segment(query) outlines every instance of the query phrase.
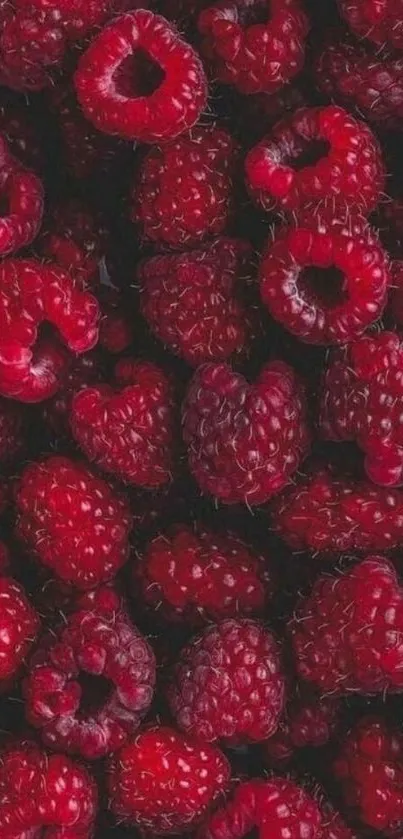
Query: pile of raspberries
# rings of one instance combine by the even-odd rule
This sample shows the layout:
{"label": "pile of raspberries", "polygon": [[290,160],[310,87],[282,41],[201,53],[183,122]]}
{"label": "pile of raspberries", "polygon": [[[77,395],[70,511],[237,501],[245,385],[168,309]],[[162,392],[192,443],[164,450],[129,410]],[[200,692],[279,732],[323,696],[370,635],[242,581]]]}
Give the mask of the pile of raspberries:
{"label": "pile of raspberries", "polygon": [[0,839],[401,839],[403,830],[403,0],[0,0]]}

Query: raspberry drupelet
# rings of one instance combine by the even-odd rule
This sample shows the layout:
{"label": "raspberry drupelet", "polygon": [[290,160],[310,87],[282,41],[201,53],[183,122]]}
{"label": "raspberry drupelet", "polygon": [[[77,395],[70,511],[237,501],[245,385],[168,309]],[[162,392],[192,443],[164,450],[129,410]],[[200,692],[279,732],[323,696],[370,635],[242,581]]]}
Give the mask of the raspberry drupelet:
{"label": "raspberry drupelet", "polygon": [[99,130],[130,140],[152,143],[175,138],[195,124],[206,105],[207,97],[207,83],[202,64],[195,50],[181,38],[176,28],[159,15],[144,9],[121,15],[103,29],[80,58],[75,77],[75,83],[78,99],[85,115]]}
{"label": "raspberry drupelet", "polygon": [[186,248],[199,245],[203,239],[219,235],[224,232],[233,214],[235,207],[234,184],[237,164],[239,165],[240,151],[237,143],[226,130],[215,125],[194,127],[190,132],[169,143],[153,146],[139,164],[132,193],[132,220],[137,223],[145,240],[176,248]]}
{"label": "raspberry drupelet", "polygon": [[264,91],[273,93],[287,83],[302,69],[305,55],[305,41],[309,27],[308,19],[299,0],[233,0],[218,0],[200,13],[198,20],[198,27],[201,37],[201,50],[210,66],[213,76],[223,83],[234,85],[241,93],[252,94]]}
{"label": "raspberry drupelet", "polygon": [[189,466],[202,491],[209,493],[226,504],[245,503],[249,505],[262,504],[286,485],[308,452],[310,440],[304,391],[294,371],[285,362],[272,362],[265,366],[253,384],[224,364],[206,364],[198,368],[191,382],[183,407],[183,436],[188,448]]}
{"label": "raspberry drupelet", "polygon": [[372,131],[361,121],[357,120],[341,108],[331,106],[322,108],[305,108],[298,110],[291,116],[275,125],[272,131],[248,153],[245,164],[247,183],[253,196],[264,208],[269,210],[275,207],[289,211],[297,211],[302,207],[316,206],[324,202],[330,202],[334,213],[337,209],[369,213],[377,204],[385,186],[385,172],[380,146]]}
{"label": "raspberry drupelet", "polygon": [[142,731],[110,760],[108,768],[110,799],[110,806],[115,815],[129,824],[150,832],[161,834],[182,833],[196,826],[226,789],[229,784],[230,768],[228,761],[218,748],[192,739],[166,726],[155,726]]}
{"label": "raspberry drupelet", "polygon": [[112,489],[106,481],[99,477],[84,463],[60,456],[51,456],[43,460],[30,464],[23,471],[16,488],[17,532],[39,561],[65,582],[80,589],[89,589],[114,577],[129,556],[129,536],[132,524],[132,518],[126,499]]}
{"label": "raspberry drupelet", "polygon": [[0,692],[3,681],[11,679],[18,674],[20,668],[35,640],[40,628],[40,622],[35,610],[30,603],[22,586],[10,577],[0,576]]}
{"label": "raspberry drupelet", "polygon": [[378,45],[382,46],[386,44],[391,47],[399,50],[403,49],[403,0],[338,0],[340,10],[350,28],[361,38],[368,39]]}
{"label": "raspberry drupelet", "polygon": [[252,278],[252,250],[248,243],[238,239],[220,238],[210,245],[178,255],[162,255],[145,259],[138,267],[137,276],[140,286],[141,311],[152,331],[169,349],[193,366],[210,361],[225,361],[248,355],[253,340],[259,330],[259,317],[254,299],[255,282]]}

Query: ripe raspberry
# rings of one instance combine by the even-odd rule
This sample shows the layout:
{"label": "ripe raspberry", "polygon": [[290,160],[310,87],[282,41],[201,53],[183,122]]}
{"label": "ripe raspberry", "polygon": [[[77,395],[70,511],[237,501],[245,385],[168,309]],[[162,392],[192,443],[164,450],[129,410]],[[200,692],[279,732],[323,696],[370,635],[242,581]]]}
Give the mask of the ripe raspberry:
{"label": "ripe raspberry", "polygon": [[21,168],[17,162],[10,156],[9,161],[0,170],[0,200],[4,205],[0,220],[0,256],[5,256],[15,252],[28,245],[34,240],[42,224],[44,192],[42,182],[33,172]]}
{"label": "ripe raspberry", "polygon": [[229,619],[218,624],[209,626],[184,649],[174,671],[172,684],[169,690],[168,698],[171,710],[180,728],[188,734],[209,743],[219,739],[228,744],[263,741],[277,730],[283,708],[285,686],[278,644],[272,634],[258,622],[246,619],[242,620]]}
{"label": "ripe raspberry", "polygon": [[403,539],[403,494],[400,490],[377,487],[368,482],[334,474],[331,469],[315,466],[292,487],[288,489],[271,505],[271,521],[273,529],[293,550],[306,550],[320,554],[328,552],[381,551],[400,545]]}
{"label": "ripe raspberry", "polygon": [[220,620],[224,618],[251,615],[261,615],[272,593],[273,583],[271,573],[264,558],[256,554],[237,538],[228,533],[220,535],[201,528],[179,525],[159,535],[150,542],[143,554],[139,555],[133,567],[133,593],[155,611],[155,615],[170,621],[184,620],[193,624],[208,620]]}
{"label": "ripe raspberry", "polygon": [[381,45],[388,44],[391,48],[403,49],[403,0],[338,0],[340,11],[353,31],[361,38],[367,38],[377,44]]}
{"label": "ripe raspberry", "polygon": [[234,85],[240,92],[250,94],[265,91],[272,93],[279,89],[303,68],[305,53],[305,41],[308,31],[308,20],[298,0],[223,0],[218,0],[199,14],[198,29],[203,38],[200,48],[211,65],[213,76],[222,82]]}
{"label": "ripe raspberry", "polygon": [[44,401],[41,405],[41,413],[46,425],[56,437],[62,438],[71,436],[69,419],[74,395],[79,391],[100,382],[102,378],[102,361],[96,350],[90,353],[79,355],[72,361],[57,393],[52,399]]}
{"label": "ripe raspberry", "polygon": [[133,205],[132,220],[138,224],[146,240],[175,247],[189,247],[199,245],[201,240],[209,236],[217,236],[225,230],[233,213],[235,200],[234,182],[239,155],[239,147],[226,130],[213,125],[195,127],[190,133],[182,136],[176,140],[150,149],[140,164],[132,194]]}
{"label": "ripe raspberry", "polygon": [[226,790],[229,782],[230,768],[226,758],[216,747],[198,743],[171,728],[156,726],[142,731],[109,762],[109,787],[111,798],[111,809],[118,817],[142,829],[159,834],[180,833],[191,828],[203,818],[219,796]]}
{"label": "ripe raspberry", "polygon": [[77,95],[85,116],[101,131],[128,139],[151,143],[174,138],[196,123],[206,104],[207,96],[207,83],[201,62],[193,48],[181,39],[177,30],[163,18],[143,9],[118,17],[97,36],[80,59],[75,77]]}
{"label": "ripe raspberry", "polygon": [[394,729],[383,717],[362,717],[341,743],[339,752],[333,764],[333,772],[340,785],[345,804],[354,816],[358,817],[365,826],[387,836],[400,835],[403,823],[403,740],[400,729]]}
{"label": "ripe raspberry", "polygon": [[19,91],[39,91],[51,85],[53,74],[60,69],[67,47],[66,34],[62,25],[49,14],[25,8],[15,8],[16,4],[6,3],[0,12],[0,82],[6,86]]}
{"label": "ripe raspberry", "polygon": [[273,362],[265,366],[254,384],[249,384],[245,378],[224,364],[205,364],[197,370],[190,385],[183,408],[184,439],[188,446],[189,466],[202,491],[208,492],[226,504],[244,503],[254,505],[263,503],[286,485],[306,454],[309,446],[309,433],[306,416],[305,396],[293,370],[283,362]]}
{"label": "ripe raspberry", "polygon": [[0,682],[11,678],[17,674],[38,633],[40,625],[39,618],[27,598],[24,590],[20,584],[8,577],[0,576]]}
{"label": "ripe raspberry", "polygon": [[99,282],[99,264],[104,256],[108,238],[108,233],[100,218],[96,218],[94,213],[80,201],[73,199],[52,208],[50,223],[40,242],[40,249],[42,254],[56,263],[70,274],[83,289],[87,286],[96,286]]}
{"label": "ripe raspberry", "polygon": [[178,255],[162,255],[146,259],[140,264],[137,275],[140,283],[141,305],[142,313],[154,334],[172,351],[194,366],[207,361],[224,361],[246,353],[250,346],[258,319],[257,314],[248,304],[253,296],[251,273],[251,247],[241,240],[223,238],[203,248]]}
{"label": "ripe raspberry", "polygon": [[[58,390],[61,378],[68,367],[72,352],[81,353],[92,348],[97,343],[99,310],[95,298],[76,289],[70,275],[58,268],[32,259],[20,260],[9,259],[0,264],[0,394],[26,402],[38,402],[50,397]],[[58,331],[67,348],[61,344],[56,336],[43,330],[50,325]]]}
{"label": "ripe raspberry", "polygon": [[113,491],[109,484],[97,476],[84,464],[65,457],[53,456],[28,466],[24,469],[16,490],[16,503],[18,515],[17,532],[41,562],[63,580],[81,589],[89,589],[114,577],[128,557],[129,549],[128,539],[132,524],[131,515],[125,498]]}
{"label": "ripe raspberry", "polygon": [[247,183],[255,199],[267,210],[277,207],[291,211],[319,204],[324,201],[331,201],[332,210],[357,210],[364,213],[372,210],[377,204],[385,184],[385,173],[380,146],[372,131],[362,122],[355,119],[340,107],[331,106],[322,108],[304,108],[277,124],[271,133],[249,152],[245,162]]}
{"label": "ripe raspberry", "polygon": [[5,399],[0,398],[0,465],[1,467],[13,460],[23,447],[25,442],[24,435],[25,416],[22,406]]}
{"label": "ripe raspberry", "polygon": [[0,829],[2,839],[92,839],[97,810],[97,792],[95,783],[85,768],[62,755],[57,754],[49,756],[32,742],[21,740],[12,744],[0,753]]}
{"label": "ripe raspberry", "polygon": [[270,764],[281,764],[290,760],[298,749],[305,748],[317,748],[326,745],[332,737],[337,727],[339,720],[340,702],[333,697],[326,697],[318,696],[304,688],[298,688],[286,706],[285,713],[276,732],[265,744],[265,754]]}
{"label": "ripe raspberry", "polygon": [[86,35],[104,23],[115,14],[140,6],[144,9],[148,5],[147,0],[125,0],[14,0],[15,6],[22,9],[29,9],[30,11],[46,13],[67,31],[69,35],[75,39]]}
{"label": "ripe raspberry", "polygon": [[133,624],[121,604],[119,596],[110,589],[106,589],[104,599],[99,593],[94,600],[71,615],[59,631],[52,630],[52,634],[31,658],[28,675],[23,684],[26,714],[29,723],[40,729],[43,741],[46,746],[91,760],[103,757],[121,747],[138,727],[150,707],[153,696],[156,672],[155,659],[151,647]]}
{"label": "ripe raspberry", "polygon": [[175,421],[175,403],[171,383],[160,368],[148,362],[125,359],[117,363],[115,370],[117,389],[107,385],[82,389],[73,399],[70,422],[73,435],[89,459],[105,470],[115,475],[125,482],[148,488],[159,487],[171,480],[174,463]]}
{"label": "ripe raspberry", "polygon": [[387,289],[391,279],[387,254],[376,239],[354,229],[348,230],[344,223],[338,225],[325,217],[317,220],[304,218],[281,229],[269,243],[260,265],[261,296],[273,318],[279,322],[290,332],[306,343],[329,345],[347,342],[357,337],[381,315],[386,301]]}

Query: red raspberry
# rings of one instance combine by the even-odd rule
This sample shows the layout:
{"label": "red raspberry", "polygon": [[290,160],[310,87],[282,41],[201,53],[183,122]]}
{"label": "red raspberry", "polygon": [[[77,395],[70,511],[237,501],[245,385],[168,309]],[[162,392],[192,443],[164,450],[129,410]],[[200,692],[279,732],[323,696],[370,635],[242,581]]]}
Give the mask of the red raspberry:
{"label": "red raspberry", "polygon": [[203,248],[178,255],[161,255],[144,260],[140,265],[137,275],[140,283],[141,310],[153,333],[172,351],[194,366],[207,361],[222,361],[241,354],[246,354],[252,341],[257,314],[248,305],[248,296],[252,298],[251,261],[251,247],[241,240],[223,238]]}
{"label": "red raspberry", "polygon": [[61,67],[67,46],[66,34],[61,23],[45,12],[39,12],[24,8],[17,9],[11,4],[6,4],[5,9],[0,11],[0,82],[6,86],[21,91],[38,91],[52,84],[52,74]]}
{"label": "red raspberry", "polygon": [[245,162],[247,183],[256,199],[264,208],[269,210],[276,206],[291,211],[304,207],[317,205],[329,199],[334,213],[337,208],[370,212],[376,205],[385,187],[385,173],[380,146],[371,130],[362,122],[355,119],[341,108],[330,106],[322,108],[304,108],[277,124],[271,133],[249,152]]}
{"label": "red raspberry", "polygon": [[8,577],[0,576],[0,682],[11,678],[17,674],[38,633],[40,625],[39,618],[27,598],[24,590],[20,584]]}
{"label": "red raspberry", "polygon": [[17,8],[26,9],[32,12],[40,12],[48,14],[50,18],[63,27],[71,37],[78,38],[86,35],[104,23],[115,14],[140,6],[144,8],[150,4],[145,0],[126,0],[13,0]]}
{"label": "red raspberry", "polygon": [[198,743],[171,728],[156,726],[142,731],[109,762],[109,787],[111,798],[111,809],[119,818],[147,831],[159,834],[180,833],[191,828],[204,817],[215,801],[229,785],[230,768],[226,758],[216,747]]}
{"label": "red raspberry", "polygon": [[338,0],[341,12],[351,29],[360,37],[369,39],[382,47],[385,43],[394,48],[403,49],[403,0]]}
{"label": "red raspberry", "polygon": [[311,682],[323,692],[342,695],[355,691],[366,694],[383,693],[387,690],[401,692],[403,688],[403,645],[400,639],[403,627],[403,590],[400,586],[395,569],[388,560],[376,556],[365,559],[343,573],[323,574],[317,579],[309,596],[302,599],[289,626],[297,668],[300,676]]}
{"label": "red raspberry", "polygon": [[0,170],[0,198],[7,207],[7,211],[3,213],[0,219],[0,255],[5,256],[15,252],[32,243],[39,231],[42,222],[44,193],[42,183],[34,173],[20,168],[13,164],[9,168]]}
{"label": "red raspberry", "polygon": [[0,398],[0,465],[3,466],[13,460],[23,447],[25,442],[24,438],[25,424],[25,416],[21,405]]}
{"label": "red raspberry", "polygon": [[386,301],[387,289],[391,279],[387,255],[375,238],[368,235],[366,231],[349,230],[344,223],[337,224],[325,217],[321,219],[302,217],[297,223],[281,228],[269,243],[260,265],[261,296],[273,318],[279,322],[290,332],[306,343],[329,345],[347,342],[357,337],[381,315]]}
{"label": "red raspberry", "polygon": [[211,66],[214,77],[222,82],[234,85],[241,93],[275,92],[298,73],[303,68],[305,52],[305,41],[308,31],[308,20],[298,0],[219,0],[200,13],[198,21],[199,32],[203,37],[201,48]]}
{"label": "red raspberry", "polygon": [[273,362],[265,366],[254,384],[249,384],[243,376],[234,372],[225,364],[205,364],[196,371],[189,388],[183,409],[184,439],[188,446],[189,466],[202,491],[210,493],[225,504],[243,502],[249,505],[262,504],[286,485],[308,451],[309,440],[304,393],[294,371],[283,362]]}
{"label": "red raspberry", "polygon": [[97,810],[97,792],[95,783],[85,768],[62,755],[57,754],[49,756],[38,748],[35,743],[22,740],[12,744],[0,754],[0,829],[2,839],[92,839]]}
{"label": "red raspberry", "polygon": [[229,619],[218,624],[209,626],[184,649],[174,671],[173,682],[170,687],[168,697],[171,710],[180,728],[188,734],[209,742],[219,739],[228,744],[263,741],[277,730],[284,704],[284,694],[285,686],[278,644],[273,635],[258,622],[246,619],[242,620]]}
{"label": "red raspberry", "polygon": [[334,734],[339,721],[340,701],[332,697],[317,696],[311,691],[304,689],[297,689],[291,700],[287,703],[285,713],[276,732],[265,744],[265,754],[270,764],[280,764],[290,760],[294,755],[296,751],[302,748],[317,748],[326,745]]}
{"label": "red raspberry", "polygon": [[403,824],[403,740],[400,729],[395,729],[381,717],[364,717],[355,725],[342,742],[336,759],[333,764],[333,772],[340,785],[346,807],[367,827],[388,836],[400,835]]}
{"label": "red raspberry", "polygon": [[133,204],[132,219],[139,225],[146,240],[175,247],[189,247],[199,245],[201,240],[209,236],[217,236],[224,231],[234,210],[234,181],[239,155],[238,145],[225,129],[211,125],[197,127],[187,134],[170,143],[151,148],[141,162],[136,178],[132,195]]}
{"label": "red raspberry", "polygon": [[99,129],[108,134],[115,134],[127,139],[151,143],[174,138],[196,123],[206,104],[207,94],[207,84],[201,62],[193,48],[181,39],[177,30],[163,18],[143,9],[119,17],[103,30],[93,41],[81,58],[75,76],[75,82],[78,99],[86,117]]}
{"label": "red raspberry", "polygon": [[349,477],[339,477],[328,468],[315,467],[272,503],[271,520],[273,528],[293,550],[307,550],[319,554],[329,552],[380,551],[400,545],[403,539],[403,494],[400,490],[377,487],[369,482],[356,480]]}
{"label": "red raspberry", "polygon": [[133,569],[133,587],[135,595],[155,611],[155,615],[171,621],[184,620],[193,624],[208,620],[218,620],[229,617],[263,614],[264,609],[272,593],[273,583],[271,573],[264,558],[256,554],[240,540],[229,533],[217,534],[199,527],[190,528],[179,524],[167,532],[159,535],[150,542],[143,554],[139,555]]}
{"label": "red raspberry", "polygon": [[116,364],[115,373],[118,386],[115,390],[108,384],[82,389],[73,399],[70,423],[73,435],[89,459],[95,461],[97,465],[128,483],[148,488],[159,487],[171,480],[174,465],[175,421],[175,403],[171,383],[160,368],[149,362],[124,359]]}
{"label": "red raspberry", "polygon": [[79,391],[100,382],[102,378],[102,370],[101,359],[95,350],[94,352],[77,356],[72,362],[57,393],[53,398],[42,403],[42,416],[46,424],[56,437],[66,437],[71,436],[69,419],[74,395]]}
{"label": "red raspberry", "polygon": [[129,548],[128,539],[132,522],[131,515],[125,498],[113,491],[109,484],[97,476],[84,464],[65,457],[53,456],[28,466],[24,469],[16,490],[16,503],[18,515],[17,532],[43,564],[64,581],[81,589],[88,589],[113,578],[128,558]]}
{"label": "red raspberry", "polygon": [[[9,259],[0,264],[0,394],[26,402],[38,402],[50,397],[58,390],[61,378],[68,367],[72,352],[81,353],[92,348],[97,343],[99,310],[95,298],[76,289],[70,275],[56,267],[33,260],[15,260]],[[45,324],[57,329],[68,348],[66,349],[53,334],[42,332]]]}
{"label": "red raspberry", "polygon": [[154,655],[150,646],[131,621],[121,604],[119,596],[108,588],[104,597],[98,593],[94,600],[73,613],[59,631],[52,630],[52,636],[34,653],[29,666],[29,674],[23,685],[27,720],[40,730],[44,745],[91,760],[103,757],[120,748],[137,728],[150,707],[153,696],[156,671]]}
{"label": "red raspberry", "polygon": [[49,227],[41,238],[41,252],[44,256],[53,260],[62,268],[69,272],[80,286],[84,288],[88,285],[93,286],[99,283],[99,265],[104,256],[108,238],[108,233],[100,219],[95,217],[94,213],[79,200],[71,199],[52,209]]}

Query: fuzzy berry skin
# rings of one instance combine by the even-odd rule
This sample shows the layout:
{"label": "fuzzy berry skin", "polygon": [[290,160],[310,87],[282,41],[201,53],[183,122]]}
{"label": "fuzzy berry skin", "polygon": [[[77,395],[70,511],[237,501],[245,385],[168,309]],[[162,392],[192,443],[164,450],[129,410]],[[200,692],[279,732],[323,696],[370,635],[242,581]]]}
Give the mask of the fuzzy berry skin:
{"label": "fuzzy berry skin", "polygon": [[346,809],[354,817],[359,819],[364,826],[387,836],[401,835],[403,823],[403,740],[400,729],[395,729],[382,717],[362,717],[341,743],[338,753],[332,767],[333,775],[339,784]]}
{"label": "fuzzy berry skin", "polygon": [[403,624],[403,590],[400,586],[395,568],[389,561],[380,557],[372,556],[341,573],[332,575],[324,574],[317,579],[310,594],[302,599],[288,627],[292,642],[295,661],[300,677],[312,683],[323,693],[345,695],[354,691],[366,694],[382,694],[387,691],[403,692],[403,644],[401,640]]}
{"label": "fuzzy berry skin", "polygon": [[385,44],[393,48],[403,49],[403,0],[338,0],[340,11],[351,29],[361,38],[366,38],[381,46]]}
{"label": "fuzzy berry skin", "polygon": [[331,99],[356,111],[359,116],[388,128],[399,127],[403,114],[403,58],[400,53],[385,49],[379,52],[365,41],[358,41],[342,35],[326,44],[317,61],[314,70],[315,82],[319,89]]}
{"label": "fuzzy berry skin", "polygon": [[131,514],[125,498],[117,493],[102,479],[97,476],[83,463],[65,457],[53,456],[26,466],[16,487],[17,527],[18,535],[31,549],[39,561],[64,581],[80,589],[89,589],[114,577],[119,569],[127,560],[129,552],[129,536],[132,523]]}
{"label": "fuzzy berry skin", "polygon": [[22,740],[10,745],[0,753],[0,827],[2,839],[92,839],[97,809],[97,791],[95,783],[85,768],[63,755],[57,754],[49,756],[33,742]]}
{"label": "fuzzy berry skin", "polygon": [[330,741],[336,730],[339,722],[340,702],[337,698],[319,696],[304,688],[297,690],[291,700],[287,704],[284,715],[276,732],[265,744],[264,753],[269,765],[281,765],[292,759],[300,748],[318,748],[324,746]]}
{"label": "fuzzy berry skin", "polygon": [[[18,260],[9,259],[0,264],[0,394],[26,402],[39,402],[54,395],[58,389],[61,378],[68,367],[72,353],[81,353],[91,349],[97,342],[98,332],[99,307],[93,296],[76,288],[70,275],[53,265],[46,265],[34,259]],[[64,344],[54,335],[40,335],[40,328],[45,323],[57,330]]]}
{"label": "fuzzy berry skin", "polygon": [[109,762],[108,772],[109,776],[110,807],[117,817],[141,829],[159,834],[181,833],[194,827],[207,813],[216,800],[227,788],[230,776],[230,768],[227,760],[218,748],[195,741],[167,726],[155,726],[142,731]]}
{"label": "fuzzy berry skin", "polygon": [[8,208],[0,217],[0,256],[7,256],[32,243],[39,231],[42,222],[44,199],[44,190],[41,180],[32,172],[21,168],[11,157],[7,165],[0,170],[0,199]]}
{"label": "fuzzy berry skin", "polygon": [[[139,726],[150,706],[153,697],[156,672],[155,658],[151,648],[121,606],[119,596],[110,589],[106,589],[106,598],[97,597],[94,604],[73,613],[59,632],[53,630],[49,643],[45,643],[34,653],[29,665],[29,673],[23,685],[27,721],[40,730],[44,744],[53,749],[78,755],[87,760],[99,759],[119,749]],[[79,679],[82,674],[92,676],[92,689],[82,689]],[[107,680],[109,691],[103,700],[98,701],[97,691],[102,691],[102,680]],[[85,701],[95,701],[95,707],[85,708]]]}
{"label": "fuzzy berry skin", "polygon": [[88,207],[76,199],[71,199],[53,208],[47,229],[40,241],[40,252],[47,258],[52,260],[71,275],[79,286],[83,288],[94,287],[99,283],[99,264],[104,256],[108,238],[108,234],[103,224]]}
{"label": "fuzzy berry skin", "polygon": [[155,537],[138,557],[133,567],[133,593],[155,611],[155,618],[162,617],[169,621],[184,621],[193,624],[210,620],[216,621],[239,616],[262,615],[273,589],[273,580],[267,561],[230,533],[217,534],[202,528],[179,525]]}
{"label": "fuzzy berry skin", "polygon": [[284,705],[285,686],[278,644],[273,635],[259,622],[246,619],[229,619],[208,627],[183,650],[179,661],[174,670],[172,683],[169,689],[168,699],[172,713],[180,728],[188,734],[204,741],[211,742],[218,740],[230,745],[263,741],[273,734],[278,726]]}
{"label": "fuzzy berry skin", "polygon": [[325,201],[331,202],[333,211],[349,209],[367,213],[376,207],[385,185],[385,172],[380,146],[372,131],[362,122],[357,120],[340,107],[330,106],[322,108],[303,108],[276,125],[270,134],[249,152],[245,163],[247,184],[256,200],[267,210],[277,208],[289,211],[297,211],[302,207],[314,207]]}
{"label": "fuzzy berry skin", "polygon": [[204,364],[197,370],[191,382],[183,407],[183,436],[188,448],[189,466],[202,491],[209,493],[226,504],[245,503],[249,505],[262,504],[287,484],[308,450],[309,442],[305,397],[301,386],[293,370],[283,362],[272,362],[264,367],[255,383],[249,384],[243,376],[233,372],[227,364]]}
{"label": "fuzzy berry skin", "polygon": [[70,422],[71,407],[74,395],[82,389],[87,388],[100,382],[103,376],[102,365],[102,360],[97,350],[78,356],[72,360],[67,372],[64,376],[60,388],[54,397],[41,403],[41,415],[48,429],[54,436],[62,438],[71,437]]}
{"label": "fuzzy berry skin", "polygon": [[53,74],[60,69],[67,48],[66,34],[59,22],[43,11],[37,12],[27,8],[15,8],[15,4],[8,3],[0,12],[0,83],[17,91],[39,91],[51,85]]}
{"label": "fuzzy berry skin", "polygon": [[124,359],[115,367],[116,389],[106,384],[81,390],[73,399],[70,421],[73,436],[90,461],[94,461],[98,466],[127,483],[148,488],[156,488],[171,481],[174,465],[175,421],[175,403],[171,383],[160,368],[149,362]]}
{"label": "fuzzy berry skin", "polygon": [[80,59],[75,76],[75,85],[79,102],[86,117],[101,131],[127,139],[150,143],[173,139],[194,125],[205,107],[207,99],[207,83],[202,64],[192,47],[182,40],[177,30],[163,18],[144,8],[118,17],[96,37]]}
{"label": "fuzzy berry skin", "polygon": [[152,147],[144,157],[138,169],[132,194],[132,220],[138,224],[144,240],[176,248],[197,247],[203,239],[223,233],[234,211],[234,181],[239,155],[238,144],[225,129],[210,125],[196,127],[190,132],[169,143]]}
{"label": "fuzzy berry skin", "polygon": [[324,346],[349,342],[357,337],[380,316],[386,303],[388,287],[391,279],[388,257],[378,241],[366,233],[348,229],[342,224],[338,226],[326,218],[316,221],[315,216],[309,220],[303,217],[294,224],[290,224],[280,229],[269,243],[260,265],[260,286],[262,299],[274,319],[280,323],[291,333],[306,343]]}
{"label": "fuzzy berry skin", "polygon": [[9,577],[1,576],[0,581],[0,687],[2,681],[10,679],[17,674],[39,631],[40,622],[35,610],[28,600],[25,592],[21,585]]}
{"label": "fuzzy berry skin", "polygon": [[211,361],[226,361],[247,354],[256,329],[258,319],[256,311],[248,304],[253,292],[250,276],[252,253],[249,244],[241,240],[222,238],[210,245],[178,255],[162,255],[143,260],[138,269],[137,276],[140,286],[141,311],[152,331],[169,349],[192,366]]}
{"label": "fuzzy berry skin", "polygon": [[25,418],[24,410],[21,405],[5,399],[0,398],[0,468],[14,460],[15,456],[20,453],[24,446]]}
{"label": "fuzzy berry skin", "polygon": [[403,540],[403,493],[398,489],[389,489],[376,486],[372,483],[334,474],[332,469],[320,466],[311,470],[271,504],[271,528],[295,551],[305,550],[318,554],[364,551],[383,551],[400,545]]}
{"label": "fuzzy berry skin", "polygon": [[23,9],[28,9],[32,12],[43,13],[47,14],[67,31],[70,37],[75,39],[84,37],[96,28],[103,25],[112,15],[138,7],[145,8],[150,4],[145,0],[120,0],[14,0],[15,7]]}
{"label": "fuzzy berry skin", "polygon": [[273,93],[287,83],[303,68],[305,50],[305,39],[309,30],[308,20],[298,0],[218,0],[200,13],[198,20],[198,29],[202,37],[201,49],[211,66],[213,77],[224,83],[234,85],[241,93],[252,94],[264,91]]}

